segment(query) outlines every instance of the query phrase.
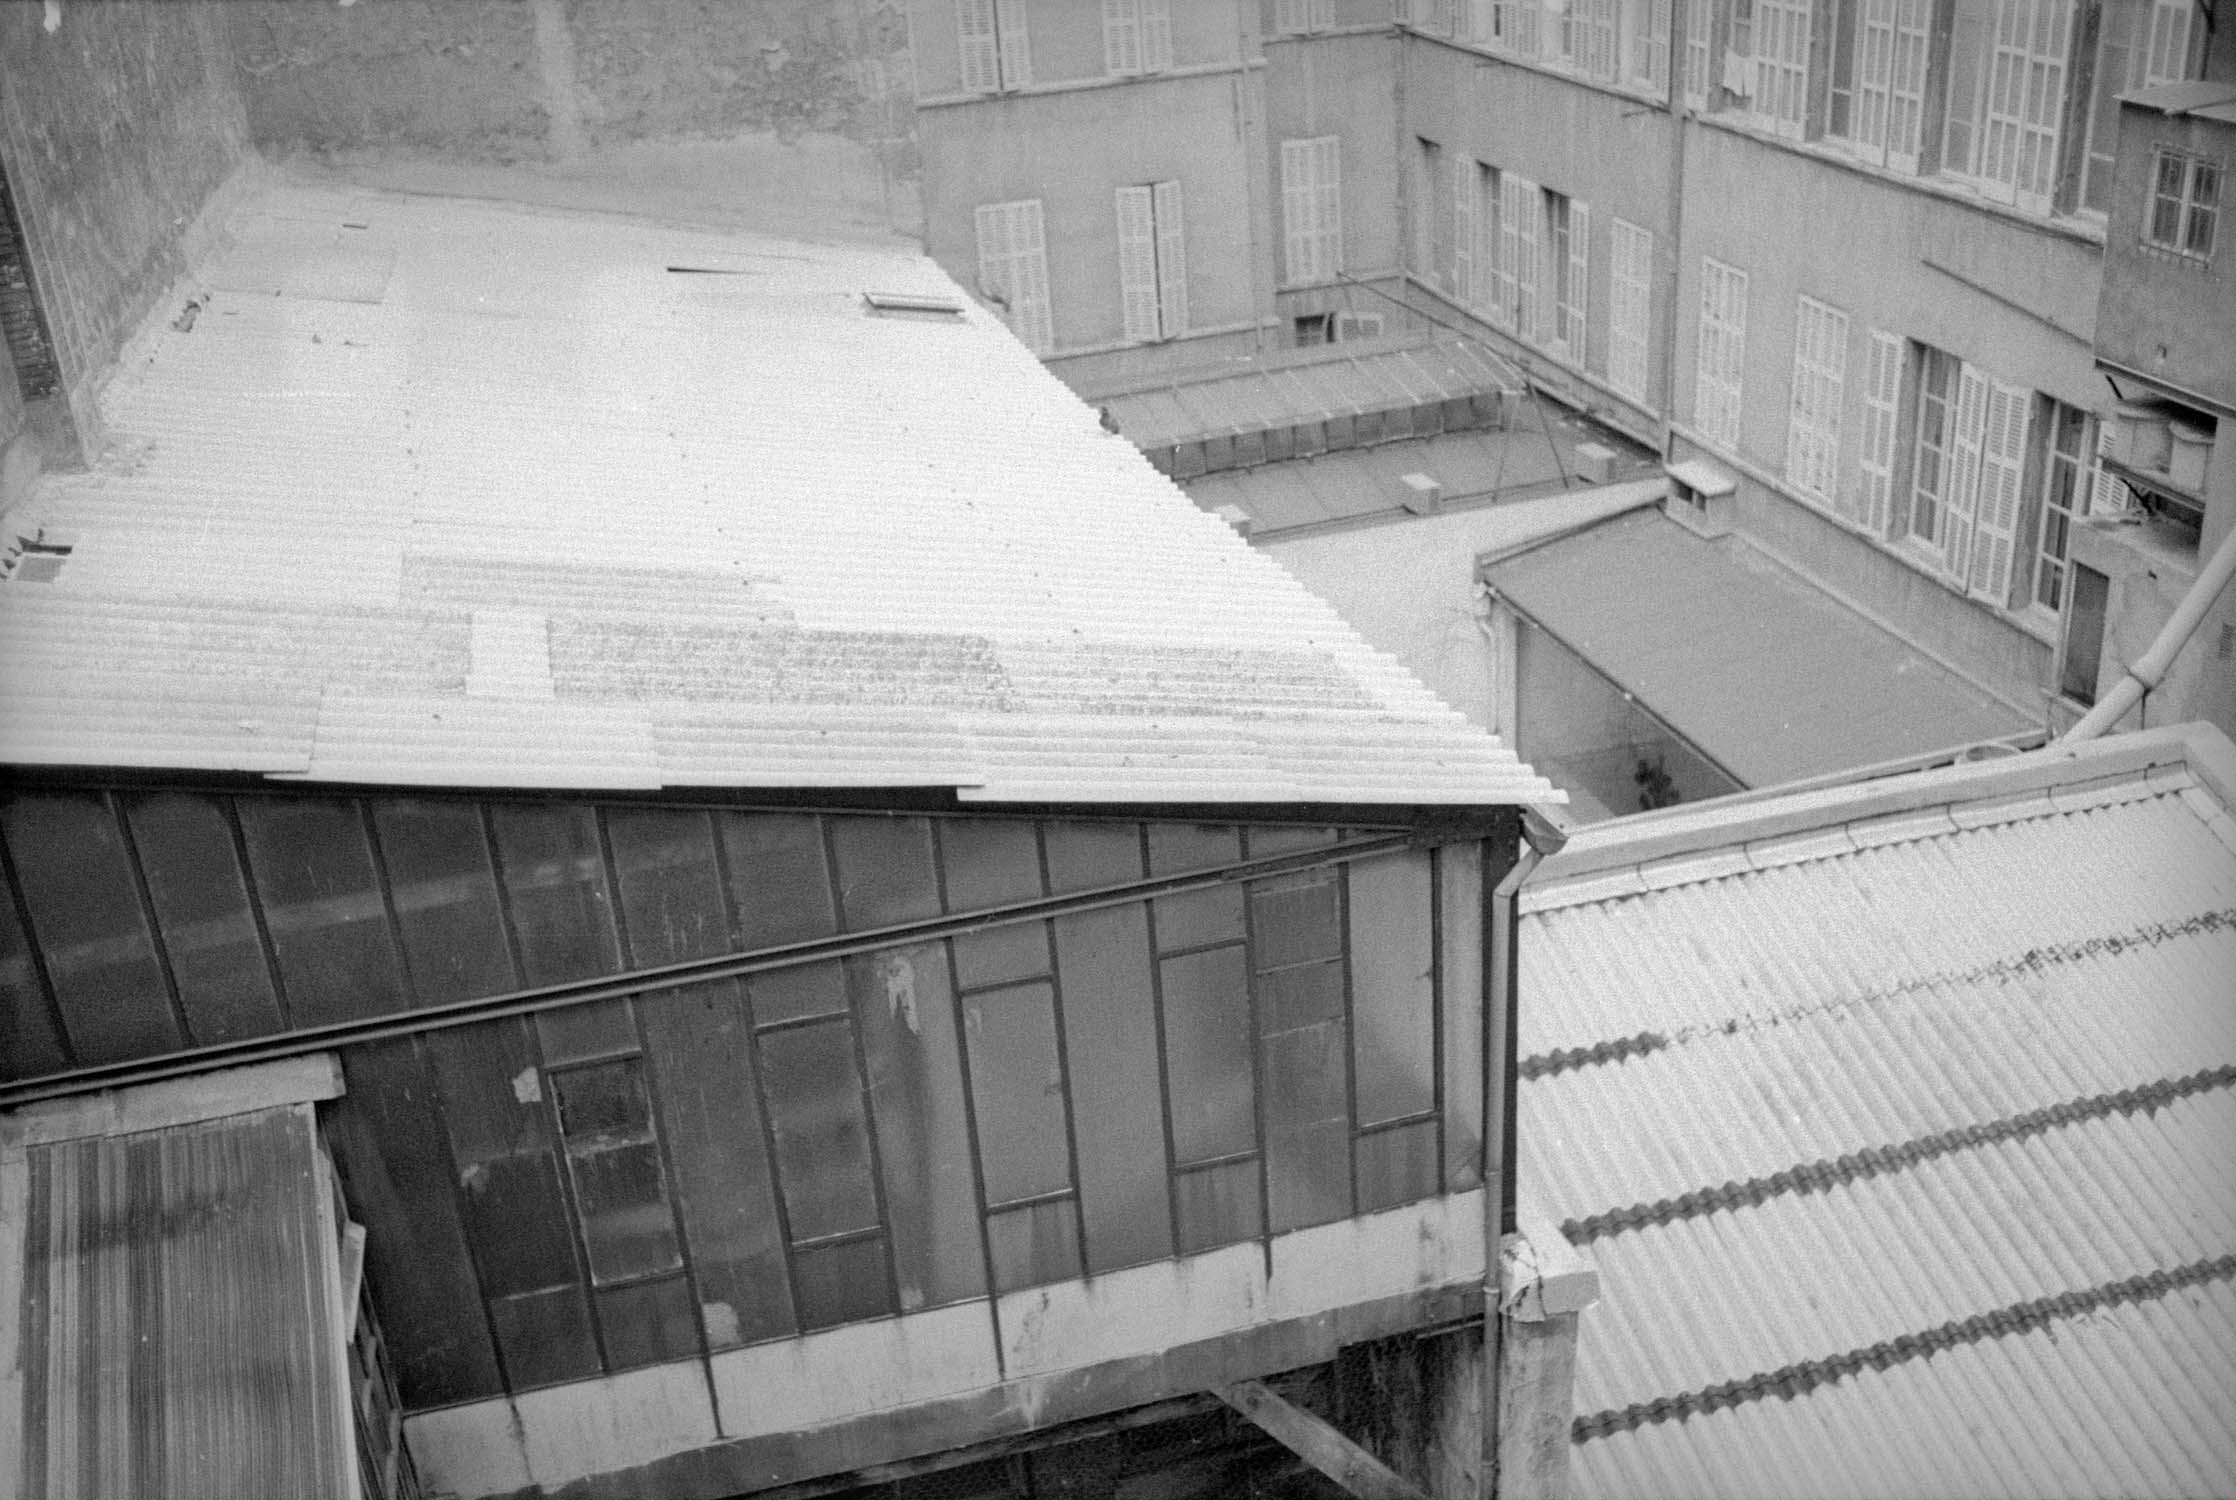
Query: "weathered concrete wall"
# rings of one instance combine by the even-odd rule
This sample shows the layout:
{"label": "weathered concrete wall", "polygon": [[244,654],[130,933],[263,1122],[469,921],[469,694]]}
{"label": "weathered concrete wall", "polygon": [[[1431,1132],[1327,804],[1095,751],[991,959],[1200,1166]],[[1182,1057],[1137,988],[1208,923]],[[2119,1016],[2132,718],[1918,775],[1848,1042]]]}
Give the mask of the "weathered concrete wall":
{"label": "weathered concrete wall", "polygon": [[96,393],[120,346],[154,301],[188,265],[222,210],[211,202],[251,157],[240,99],[233,82],[218,6],[203,0],[63,0],[59,5],[0,5],[0,157],[14,191],[65,389],[64,413],[85,447],[97,444]]}
{"label": "weathered concrete wall", "polygon": [[443,156],[504,160],[561,157],[581,148],[657,139],[772,133],[787,141],[809,132],[839,133],[901,159],[913,127],[907,21],[897,6],[880,0],[362,0],[348,5],[305,5],[293,0],[239,0],[228,7],[252,136],[263,146],[315,152],[408,148]]}

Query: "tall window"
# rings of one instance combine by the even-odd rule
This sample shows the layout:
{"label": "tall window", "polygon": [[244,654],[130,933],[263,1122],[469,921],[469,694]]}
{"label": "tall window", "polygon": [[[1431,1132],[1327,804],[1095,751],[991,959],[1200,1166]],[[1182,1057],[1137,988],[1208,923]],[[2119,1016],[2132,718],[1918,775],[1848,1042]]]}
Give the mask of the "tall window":
{"label": "tall window", "polygon": [[1121,76],[1161,71],[1172,67],[1172,32],[1169,0],[1102,0],[1105,62],[1106,74]]}
{"label": "tall window", "polygon": [[2101,214],[2109,209],[2118,119],[2118,94],[2187,78],[2194,72],[2191,16],[2194,0],[2103,0],[2080,207]]}
{"label": "tall window", "polygon": [[1623,81],[1658,93],[1668,86],[1668,78],[1671,14],[1670,0],[1622,0]]}
{"label": "tall window", "polygon": [[1917,345],[1917,400],[1910,473],[1907,533],[1956,586],[1999,605],[2008,602],[2025,481],[2031,391],[2003,382],[1945,352]]}
{"label": "tall window", "polygon": [[1735,452],[1739,444],[1746,319],[1747,273],[1704,257],[1695,388],[1695,420],[1703,436]]}
{"label": "tall window", "polygon": [[1754,0],[1752,22],[1754,67],[1753,112],[1779,132],[1798,139],[1803,135],[1808,109],[1811,0]]}
{"label": "tall window", "polygon": [[2213,253],[2222,174],[2216,162],[2193,154],[2161,148],[2154,153],[2151,196],[2142,236],[2146,243],[2208,261]]}
{"label": "tall window", "polygon": [[1437,279],[1439,247],[1445,240],[1439,225],[1446,216],[1442,201],[1447,190],[1444,176],[1442,148],[1436,142],[1423,138],[1415,138],[1415,166],[1411,196],[1412,224],[1409,249],[1412,269],[1424,280]]}
{"label": "tall window", "polygon": [[1188,299],[1181,184],[1177,180],[1116,189],[1119,260],[1125,338],[1136,342],[1174,338],[1188,329]]}
{"label": "tall window", "polygon": [[1539,248],[1542,241],[1543,196],[1536,184],[1510,171],[1502,173],[1499,180],[1500,286],[1508,296],[1504,324],[1522,338],[1539,338]]}
{"label": "tall window", "polygon": [[1653,234],[1618,217],[1610,221],[1610,288],[1607,357],[1608,379],[1617,393],[1644,403],[1648,397]]}
{"label": "tall window", "polygon": [[1706,108],[1714,82],[1712,48],[1715,14],[1714,0],[1689,0],[1684,12],[1683,73],[1682,90],[1687,103],[1696,108]]}
{"label": "tall window", "polygon": [[1961,362],[1944,352],[1927,346],[1919,346],[1918,387],[1907,533],[1918,542],[1939,550],[1945,530],[1942,517],[1951,467],[1957,381]]}
{"label": "tall window", "polygon": [[1786,475],[1802,492],[1829,506],[1835,500],[1848,326],[1848,316],[1833,307],[1805,296],[1798,298],[1792,391],[1786,461]]}
{"label": "tall window", "polygon": [[1883,537],[1890,522],[1901,385],[1905,362],[1903,342],[1893,334],[1873,330],[1867,362],[1858,488],[1851,502],[1844,499],[1839,509],[1874,535]]}
{"label": "tall window", "polygon": [[1958,0],[1950,57],[1944,166],[1975,179],[1989,196],[2041,213],[2050,209],[2058,170],[2059,130],[2065,99],[2065,73],[2072,0]]}
{"label": "tall window", "polygon": [[1548,189],[1543,197],[1548,249],[1548,279],[1553,283],[1554,309],[1551,340],[1556,350],[1581,367],[1585,361],[1588,302],[1589,214],[1588,205]]}
{"label": "tall window", "polygon": [[2093,419],[2084,411],[2050,399],[2045,427],[2044,481],[2035,540],[2030,600],[2037,607],[2055,613],[2062,609],[2067,591],[2071,527],[2075,518],[2090,513],[2092,493],[2105,477],[2096,462]]}
{"label": "tall window", "polygon": [[1842,140],[1868,160],[1906,171],[1916,171],[1919,161],[1928,60],[1928,33],[1931,17],[1931,0],[1844,0],[1837,15],[1826,133]]}
{"label": "tall window", "polygon": [[1464,153],[1454,152],[1448,194],[1451,224],[1451,270],[1449,289],[1454,300],[1465,306],[1474,305],[1477,296],[1475,264],[1476,238],[1475,214],[1478,189],[1478,164]]}
{"label": "tall window", "polygon": [[1332,280],[1341,268],[1342,234],[1339,161],[1340,137],[1329,136],[1282,142],[1281,164],[1286,284],[1310,284]]}
{"label": "tall window", "polygon": [[957,0],[961,87],[970,92],[993,92],[1026,86],[1032,82],[1025,0]]}
{"label": "tall window", "polygon": [[1009,327],[1035,353],[1048,353],[1054,346],[1041,199],[981,205],[975,211],[980,293],[1001,308]]}

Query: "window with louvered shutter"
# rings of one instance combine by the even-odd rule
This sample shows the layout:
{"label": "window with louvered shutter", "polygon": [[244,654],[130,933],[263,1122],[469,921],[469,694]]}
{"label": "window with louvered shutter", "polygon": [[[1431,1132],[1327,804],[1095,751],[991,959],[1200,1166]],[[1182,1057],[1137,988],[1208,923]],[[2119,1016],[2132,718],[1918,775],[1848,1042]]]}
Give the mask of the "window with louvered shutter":
{"label": "window with louvered shutter", "polygon": [[981,291],[1002,301],[1008,326],[1035,353],[1048,353],[1054,346],[1040,199],[978,206],[975,213]]}
{"label": "window with louvered shutter", "polygon": [[995,0],[1003,89],[1029,86],[1033,81],[1030,44],[1027,26],[1027,4],[1020,0]]}
{"label": "window with louvered shutter", "polygon": [[1151,188],[1127,185],[1116,189],[1115,200],[1124,337],[1130,341],[1152,341],[1160,336],[1154,217]]}
{"label": "window with louvered shutter", "polygon": [[1975,176],[1990,196],[2039,213],[2049,211],[2058,168],[2058,137],[2064,106],[2067,38],[2072,0],[1995,0],[1982,77]]}
{"label": "window with louvered shutter", "polygon": [[1105,65],[1106,73],[1113,75],[1137,74],[1142,71],[1141,27],[1137,0],[1102,0]]}
{"label": "window with louvered shutter", "polygon": [[1281,161],[1286,285],[1304,285],[1330,280],[1341,268],[1341,224],[1338,138],[1333,136],[1282,142]]}
{"label": "window with louvered shutter", "polygon": [[1805,296],[1798,299],[1787,455],[1787,478],[1806,495],[1832,505],[1837,487],[1839,428],[1843,395],[1848,319],[1841,311]]}
{"label": "window with louvered shutter", "polygon": [[1455,151],[1450,195],[1452,224],[1452,266],[1451,291],[1453,298],[1463,306],[1474,302],[1474,214],[1477,166],[1472,157]]}
{"label": "window with louvered shutter", "polygon": [[1972,593],[1999,605],[2008,602],[2025,470],[2028,421],[2033,401],[2030,389],[1990,381],[1987,394],[1969,586]]}
{"label": "window with louvered shutter", "polygon": [[1514,330],[1518,336],[1534,341],[1541,340],[1539,297],[1539,249],[1543,210],[1543,194],[1535,183],[1509,171],[1504,178],[1510,192],[1510,215],[1513,225],[1515,251],[1512,264],[1515,284]]}
{"label": "window with louvered shutter", "polygon": [[1170,0],[1139,0],[1143,71],[1151,72],[1165,71],[1173,66]]}
{"label": "window with louvered shutter", "polygon": [[1980,487],[1980,459],[1985,440],[1991,382],[1977,369],[1965,364],[1959,368],[1953,427],[1950,444],[1950,470],[1945,494],[1941,550],[1946,573],[1961,586],[1969,581],[1974,527]]}
{"label": "window with louvered shutter", "polygon": [[1874,535],[1884,535],[1890,516],[1901,379],[1904,361],[1904,344],[1897,336],[1875,330],[1871,333],[1866,379],[1858,490],[1854,504],[1846,512]]}
{"label": "window with louvered shutter", "polygon": [[1153,194],[1159,315],[1163,337],[1172,338],[1186,332],[1189,326],[1189,309],[1182,188],[1177,180],[1154,184]]}
{"label": "window with louvered shutter", "polygon": [[1490,321],[1502,328],[1513,329],[1518,289],[1516,270],[1519,253],[1515,178],[1496,169],[1486,169],[1491,197],[1491,230],[1494,248],[1492,260]]}
{"label": "window with louvered shutter", "polygon": [[1001,87],[994,0],[957,0],[958,33],[961,87],[967,92],[993,92]]}
{"label": "window with louvered shutter", "polygon": [[1695,419],[1703,436],[1735,452],[1739,445],[1745,338],[1747,274],[1705,256],[1703,260],[1701,312],[1696,362]]}
{"label": "window with louvered shutter", "polygon": [[1607,371],[1610,385],[1620,394],[1644,403],[1648,398],[1653,235],[1648,231],[1617,217],[1610,222],[1610,294],[1608,324]]}
{"label": "window with louvered shutter", "polygon": [[1561,296],[1557,321],[1557,337],[1570,359],[1580,367],[1585,364],[1587,355],[1588,299],[1590,220],[1588,205],[1577,200],[1566,199],[1567,232],[1565,264],[1562,268]]}

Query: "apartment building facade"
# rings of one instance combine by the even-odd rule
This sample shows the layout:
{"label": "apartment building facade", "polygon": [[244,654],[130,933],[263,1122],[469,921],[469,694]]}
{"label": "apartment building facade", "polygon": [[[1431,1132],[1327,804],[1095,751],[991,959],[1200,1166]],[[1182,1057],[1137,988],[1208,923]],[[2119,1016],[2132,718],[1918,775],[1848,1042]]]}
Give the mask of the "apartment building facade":
{"label": "apartment building facade", "polygon": [[[1401,0],[1266,0],[1230,13],[1242,39],[1236,60],[1266,116],[1242,190],[1269,205],[1270,231],[1254,240],[1192,240],[1191,278],[1245,257],[1273,297],[1257,309],[1256,343],[1273,348],[1336,333],[1322,309],[1457,326],[1495,345],[1544,389],[1681,462],[1707,460],[1736,480],[1736,523],[1752,542],[2030,717],[2055,719],[2075,523],[2134,503],[2099,460],[2105,419],[2117,401],[2093,353],[2122,91],[2236,72],[2236,51],[2191,0]],[[1032,125],[1018,105],[973,93],[921,116],[931,251],[962,272],[974,248],[962,220],[996,193],[1110,195],[1110,182],[1073,188],[1077,163],[1025,139],[992,156],[1038,153],[1051,168],[1036,184],[990,180],[982,136]],[[1072,314],[1042,351],[1059,372],[1087,368],[1119,303],[1116,216],[1105,203],[1100,222],[1044,241],[1051,276],[1105,310]],[[928,60],[977,0],[917,0],[914,35]],[[1126,7],[1042,0],[1032,24],[1111,28]],[[1139,98],[1123,111],[1207,157],[1217,142]]]}

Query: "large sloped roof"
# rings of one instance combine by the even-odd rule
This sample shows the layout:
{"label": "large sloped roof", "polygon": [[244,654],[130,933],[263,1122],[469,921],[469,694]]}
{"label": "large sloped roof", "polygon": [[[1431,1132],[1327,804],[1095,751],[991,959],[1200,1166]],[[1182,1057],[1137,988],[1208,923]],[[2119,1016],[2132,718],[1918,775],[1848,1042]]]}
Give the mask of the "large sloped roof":
{"label": "large sloped roof", "polygon": [[[89,475],[52,478],[36,505],[47,548],[0,586],[0,756],[15,763],[202,768],[322,781],[561,787],[953,787],[963,798],[1026,801],[1521,803],[1559,795],[1161,477],[920,254],[720,235],[631,218],[279,182],[233,221],[230,249],[201,271],[198,306],[161,308],[121,363],[103,408],[114,446]],[[950,300],[958,315],[871,308],[870,293]]]}
{"label": "large sloped roof", "polygon": [[1521,1185],[1599,1265],[1605,1298],[1582,1315],[1572,1470],[1578,1496],[2183,1495],[2236,1494],[2236,988],[2236,753],[2208,730],[2145,736],[1698,813],[1580,836],[1527,892],[1521,936]]}

